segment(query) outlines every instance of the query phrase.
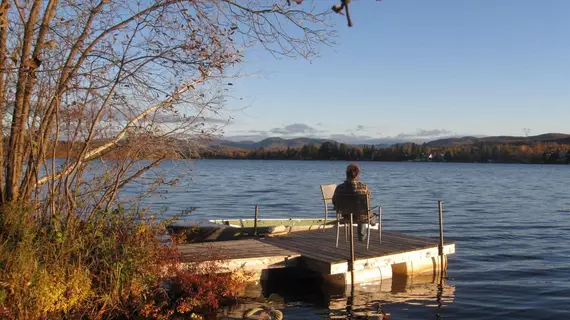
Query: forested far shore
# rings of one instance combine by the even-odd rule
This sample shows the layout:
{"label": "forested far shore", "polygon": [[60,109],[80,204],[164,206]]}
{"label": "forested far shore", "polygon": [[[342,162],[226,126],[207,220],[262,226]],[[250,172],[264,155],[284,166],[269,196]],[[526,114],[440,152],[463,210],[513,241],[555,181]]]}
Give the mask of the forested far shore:
{"label": "forested far shore", "polygon": [[541,142],[534,143],[496,144],[483,143],[476,145],[462,145],[447,147],[433,147],[412,143],[400,144],[385,148],[379,148],[372,145],[356,146],[332,142],[326,142],[319,145],[307,145],[297,148],[292,147],[271,149],[260,148],[251,150],[231,148],[210,148],[199,151],[198,154],[191,152],[180,155],[185,158],[220,159],[254,159],[277,160],[335,160],[358,161],[403,161],[432,162],[474,162],[515,163],[527,163],[570,164],[570,144],[562,144],[554,142],[545,143]]}

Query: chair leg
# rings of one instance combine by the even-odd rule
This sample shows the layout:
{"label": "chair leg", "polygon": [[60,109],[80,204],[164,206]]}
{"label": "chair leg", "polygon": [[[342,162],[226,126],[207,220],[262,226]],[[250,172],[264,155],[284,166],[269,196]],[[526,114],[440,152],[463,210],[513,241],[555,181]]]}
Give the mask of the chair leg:
{"label": "chair leg", "polygon": [[381,205],[378,209],[379,212],[378,217],[378,225],[379,239],[379,243],[381,243],[381,239],[382,237],[381,233],[382,219],[382,208]]}
{"label": "chair leg", "polygon": [[345,228],[345,241],[348,242],[349,242],[349,230],[350,232],[348,225],[350,225],[346,223],[344,224]]}
{"label": "chair leg", "polygon": [[366,239],[367,243],[366,246],[367,250],[369,249],[370,239],[370,231],[371,221],[369,212],[367,217],[366,234]]}
{"label": "chair leg", "polygon": [[348,227],[347,228],[348,235],[347,240],[348,243],[348,239],[352,239],[353,235],[353,229],[351,224],[350,223],[346,225],[350,226]]}
{"label": "chair leg", "polygon": [[336,236],[336,247],[338,247],[339,240],[340,228],[340,224],[337,219],[336,228],[337,229]]}
{"label": "chair leg", "polygon": [[371,220],[369,218],[367,228],[367,249],[369,248],[370,242],[370,238],[371,232],[370,228],[371,224],[370,225]]}

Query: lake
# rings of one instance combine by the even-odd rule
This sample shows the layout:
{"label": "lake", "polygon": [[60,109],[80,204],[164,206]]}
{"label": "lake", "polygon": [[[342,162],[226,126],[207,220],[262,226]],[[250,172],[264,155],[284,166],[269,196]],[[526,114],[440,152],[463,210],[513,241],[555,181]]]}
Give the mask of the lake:
{"label": "lake", "polygon": [[[355,307],[363,310],[380,306],[395,319],[566,319],[570,313],[570,166],[433,163],[395,163],[361,162],[361,181],[368,184],[372,191],[373,204],[382,204],[384,211],[383,227],[387,230],[432,237],[438,237],[438,219],[437,200],[444,200],[444,239],[456,242],[456,254],[449,257],[448,279],[443,287],[432,281],[420,279],[405,283],[389,283],[359,287]],[[324,213],[318,185],[343,182],[346,161],[274,161],[200,160],[192,162],[170,161],[163,164],[160,171],[169,178],[184,173],[178,186],[160,188],[161,194],[147,201],[153,209],[167,208],[167,214],[195,207],[190,218],[253,218],[255,204],[260,206],[260,218],[281,217],[309,217],[320,218]],[[342,316],[346,303],[346,297],[331,294],[300,284],[301,293],[282,292],[285,319],[322,319],[334,314]],[[139,187],[132,185],[127,191],[135,194]]]}

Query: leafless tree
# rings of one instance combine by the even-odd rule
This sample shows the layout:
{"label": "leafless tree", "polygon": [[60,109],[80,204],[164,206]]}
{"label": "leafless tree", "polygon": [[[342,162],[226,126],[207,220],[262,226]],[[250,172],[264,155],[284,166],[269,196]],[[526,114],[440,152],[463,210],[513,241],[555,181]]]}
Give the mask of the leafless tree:
{"label": "leafless tree", "polygon": [[[0,206],[16,201],[29,204],[52,216],[60,212],[67,212],[66,220],[81,215],[88,218],[95,211],[113,206],[120,189],[167,158],[175,156],[197,139],[214,135],[221,129],[219,122],[207,121],[212,118],[223,119],[226,91],[233,75],[231,69],[244,60],[244,52],[249,46],[260,45],[277,57],[314,57],[320,44],[330,44],[332,31],[328,22],[328,11],[319,12],[311,1],[257,0],[0,0],[0,130],[4,136],[0,143],[1,181]],[[89,173],[90,163],[104,156],[116,160],[100,163],[103,169],[96,174]],[[167,183],[159,178],[154,182]]]}

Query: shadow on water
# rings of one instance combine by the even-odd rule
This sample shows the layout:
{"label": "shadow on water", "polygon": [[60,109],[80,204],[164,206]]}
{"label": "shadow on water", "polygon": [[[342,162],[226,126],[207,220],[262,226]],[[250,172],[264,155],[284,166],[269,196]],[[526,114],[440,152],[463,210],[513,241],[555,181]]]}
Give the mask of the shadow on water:
{"label": "shadow on water", "polygon": [[[454,301],[455,288],[440,277],[433,276],[397,277],[381,281],[350,286],[336,286],[324,281],[322,277],[299,269],[278,269],[267,272],[267,280],[257,284],[250,284],[243,293],[238,303],[224,308],[219,312],[219,319],[241,319],[244,311],[256,307],[274,308],[283,311],[285,319],[382,319],[382,313],[389,314],[383,319],[414,319],[421,314],[421,318],[425,317],[426,313],[431,313],[434,319],[441,319],[440,314],[443,308]],[[399,314],[406,315],[400,318]]]}

